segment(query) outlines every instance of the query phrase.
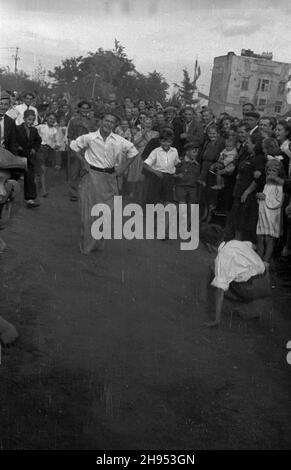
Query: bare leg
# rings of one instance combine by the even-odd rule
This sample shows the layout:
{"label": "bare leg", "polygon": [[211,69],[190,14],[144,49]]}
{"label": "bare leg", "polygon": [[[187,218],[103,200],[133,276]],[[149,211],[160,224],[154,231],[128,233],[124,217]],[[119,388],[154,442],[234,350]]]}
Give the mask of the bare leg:
{"label": "bare leg", "polygon": [[266,235],[266,248],[264,257],[264,261],[268,263],[270,263],[271,258],[273,253],[274,245],[274,241],[276,240],[272,237],[268,235],[267,237]]}
{"label": "bare leg", "polygon": [[47,189],[46,186],[46,167],[44,166],[43,165],[40,178],[41,180],[41,184],[42,196],[45,197],[48,195]]}
{"label": "bare leg", "polygon": [[237,240],[241,241],[242,239],[242,233],[240,231],[236,231],[235,234],[235,240]]}
{"label": "bare leg", "polygon": [[265,236],[263,235],[258,235],[257,238],[257,252],[259,256],[263,259],[264,254]]}

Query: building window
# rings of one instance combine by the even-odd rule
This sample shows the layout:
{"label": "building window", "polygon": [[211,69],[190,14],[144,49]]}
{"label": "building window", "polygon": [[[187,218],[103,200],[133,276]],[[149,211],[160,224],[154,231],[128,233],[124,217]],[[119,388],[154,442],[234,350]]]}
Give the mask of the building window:
{"label": "building window", "polygon": [[278,88],[278,93],[279,95],[283,95],[285,91],[286,83],[287,82],[282,81],[280,83],[279,81]]}
{"label": "building window", "polygon": [[269,80],[265,79],[262,79],[261,84],[261,91],[265,92],[268,91],[269,91],[269,87],[270,83]]}
{"label": "building window", "polygon": [[249,84],[249,77],[243,77],[241,85],[241,90],[246,91],[248,90]]}
{"label": "building window", "polygon": [[249,98],[247,97],[240,97],[239,99],[239,103],[241,106],[245,103],[249,101]]}
{"label": "building window", "polygon": [[275,113],[281,114],[279,113],[281,113],[282,105],[283,104],[282,101],[278,101],[275,103],[275,107],[274,109]]}
{"label": "building window", "polygon": [[265,99],[260,99],[262,98],[258,99],[257,106],[258,104],[258,111],[264,112],[265,110],[265,108],[264,108],[267,102],[267,100]]}

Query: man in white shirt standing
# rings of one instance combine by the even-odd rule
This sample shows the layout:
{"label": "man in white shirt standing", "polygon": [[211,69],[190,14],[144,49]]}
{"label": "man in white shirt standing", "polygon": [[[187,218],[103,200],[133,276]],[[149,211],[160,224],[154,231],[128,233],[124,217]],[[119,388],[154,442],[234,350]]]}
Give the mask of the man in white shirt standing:
{"label": "man in white shirt standing", "polygon": [[[211,290],[214,294],[215,314],[215,320],[206,324],[209,327],[219,326],[221,319],[221,314],[225,294],[229,289],[232,296],[237,297],[238,301],[249,302],[262,298],[267,297],[270,293],[269,279],[265,264],[256,252],[251,242],[247,241],[231,240],[224,243],[222,231],[216,233],[211,230],[211,226],[207,226],[205,230],[201,229],[200,239],[213,247],[218,252],[214,262],[214,278],[212,274]],[[211,295],[208,299],[212,299]]]}
{"label": "man in white shirt standing", "polygon": [[23,103],[16,106],[15,105],[15,110],[17,113],[16,121],[16,125],[21,125],[24,121],[23,117],[26,110],[32,110],[35,112],[36,118],[34,124],[35,127],[38,123],[38,113],[37,109],[33,106],[32,107],[32,103],[34,99],[34,95],[30,92],[26,92],[23,96]]}
{"label": "man in white shirt standing", "polygon": [[121,154],[127,160],[127,164],[122,167],[122,174],[126,170],[138,153],[133,144],[120,136],[112,132],[116,125],[117,117],[113,114],[108,113],[103,116],[100,127],[97,131],[82,135],[70,143],[70,148],[77,154],[81,161],[83,168],[79,189],[79,194],[81,214],[81,230],[80,251],[84,254],[88,254],[93,251],[104,249],[104,240],[96,240],[92,238],[91,229],[93,219],[91,215],[91,211],[94,205],[100,203],[104,203],[113,210],[114,196],[118,194],[117,182],[117,178],[121,173],[117,167],[121,160]]}

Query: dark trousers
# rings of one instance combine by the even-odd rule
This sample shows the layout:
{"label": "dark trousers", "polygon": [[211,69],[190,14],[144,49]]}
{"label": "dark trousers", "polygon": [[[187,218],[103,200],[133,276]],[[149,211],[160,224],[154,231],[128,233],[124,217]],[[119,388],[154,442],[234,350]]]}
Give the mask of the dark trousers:
{"label": "dark trousers", "polygon": [[77,197],[78,195],[78,188],[80,181],[80,176],[82,165],[81,161],[71,149],[69,149],[68,154],[68,175],[69,193],[70,197]]}
{"label": "dark trousers", "polygon": [[25,174],[24,175],[24,199],[27,200],[32,200],[36,199],[37,195],[36,185],[35,182],[35,177],[34,164],[29,158],[27,161],[27,170]]}

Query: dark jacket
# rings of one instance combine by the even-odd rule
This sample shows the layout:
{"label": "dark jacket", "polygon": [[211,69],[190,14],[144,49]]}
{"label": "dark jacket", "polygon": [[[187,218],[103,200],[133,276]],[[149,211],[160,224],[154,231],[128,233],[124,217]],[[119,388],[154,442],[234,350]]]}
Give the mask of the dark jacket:
{"label": "dark jacket", "polygon": [[16,126],[16,134],[18,146],[18,155],[25,157],[29,159],[31,156],[31,151],[33,148],[36,152],[40,149],[41,143],[41,138],[36,128],[32,127],[30,128],[29,137],[28,137],[25,125],[23,122],[20,126]]}
{"label": "dark jacket", "polygon": [[177,178],[176,177],[176,182],[175,182],[177,186],[186,186],[195,187],[199,178],[200,172],[200,164],[197,162],[187,162],[184,160],[176,166],[176,175],[178,175],[181,177]]}
{"label": "dark jacket", "polygon": [[13,119],[6,115],[4,115],[4,148],[16,155],[18,146],[17,142],[16,133],[16,127],[15,122]]}

